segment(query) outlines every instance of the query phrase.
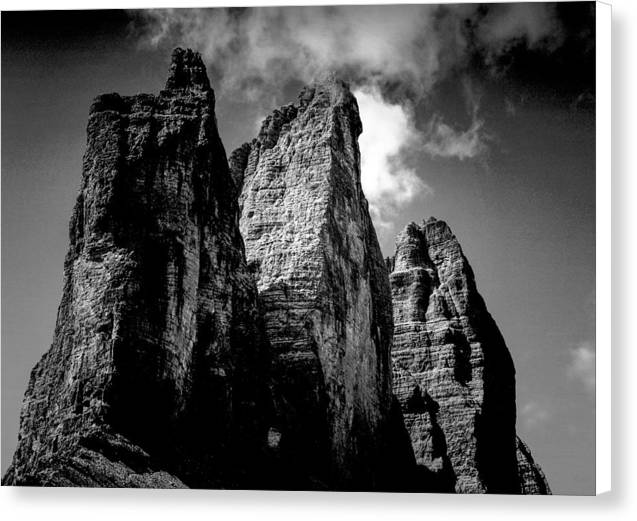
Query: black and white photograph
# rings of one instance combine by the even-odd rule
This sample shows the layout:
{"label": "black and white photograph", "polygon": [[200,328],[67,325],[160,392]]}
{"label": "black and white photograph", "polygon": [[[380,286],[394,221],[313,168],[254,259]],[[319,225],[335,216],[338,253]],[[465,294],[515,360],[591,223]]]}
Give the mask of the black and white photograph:
{"label": "black and white photograph", "polygon": [[572,2],[262,6],[1,11],[2,486],[585,496],[596,495],[596,357],[611,345],[596,342],[596,107],[596,1]]}

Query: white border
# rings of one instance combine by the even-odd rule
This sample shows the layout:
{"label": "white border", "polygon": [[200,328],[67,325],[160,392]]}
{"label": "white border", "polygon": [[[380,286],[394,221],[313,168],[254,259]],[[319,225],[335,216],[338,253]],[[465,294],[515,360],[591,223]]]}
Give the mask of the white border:
{"label": "white border", "polygon": [[[615,361],[623,360],[615,375],[615,398],[623,404],[621,413],[613,416],[631,429],[631,435],[616,429],[614,439],[620,442],[616,450],[615,476],[620,471],[621,481],[615,480],[614,491],[598,499],[581,497],[524,498],[484,496],[425,496],[366,494],[323,494],[204,491],[156,491],[41,489],[20,489],[3,487],[0,491],[0,517],[7,519],[56,519],[126,520],[133,516],[158,520],[193,519],[263,519],[291,520],[376,519],[502,519],[573,518],[579,521],[609,515],[630,518],[629,508],[637,506],[634,496],[637,489],[635,448],[635,409],[637,401],[635,386],[628,381],[636,369],[637,358],[633,355],[635,336],[631,321],[637,315],[635,273],[637,262],[633,240],[637,223],[634,201],[637,197],[637,191],[630,175],[637,176],[637,165],[628,152],[628,136],[615,136],[615,174],[614,213],[623,219],[615,222],[615,230],[622,240],[611,243],[611,183],[610,168],[611,162],[610,7],[598,4],[597,18],[597,318],[597,492],[610,490],[611,435],[610,344],[612,326],[618,326],[613,339],[623,341],[625,349],[615,352]],[[615,0],[616,17],[613,21],[616,57],[620,65],[613,70],[627,86],[614,84],[613,91],[620,96],[621,111],[616,112],[615,128],[627,133],[637,119],[634,100],[637,95],[634,61],[637,50],[635,35],[637,18],[634,0]],[[413,3],[417,2],[343,0],[305,1],[273,0],[269,1],[159,0],[0,0],[1,10],[35,9],[138,8],[180,6],[261,5]],[[616,256],[615,294],[621,305],[614,310],[623,319],[617,324],[611,324],[610,254],[612,243],[622,256]]]}
{"label": "white border", "polygon": [[611,253],[612,244],[611,221],[611,22],[611,5],[597,1],[596,6],[596,493],[599,494],[611,491],[611,348],[612,338],[607,327],[611,322],[611,287],[608,276],[611,272]]}

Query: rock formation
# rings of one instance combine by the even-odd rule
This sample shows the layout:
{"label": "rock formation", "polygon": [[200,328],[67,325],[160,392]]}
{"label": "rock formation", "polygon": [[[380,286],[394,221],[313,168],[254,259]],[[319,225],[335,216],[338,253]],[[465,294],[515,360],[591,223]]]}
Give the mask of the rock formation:
{"label": "rock formation", "polygon": [[223,146],[218,135],[214,111],[215,99],[199,54],[178,49],[174,52],[168,81],[161,94],[126,97],[111,93],[97,98],[90,109],[87,150],[84,159],[81,187],[70,224],[70,246],[64,266],[64,287],[52,346],[33,370],[22,408],[18,448],[4,480],[5,484],[62,486],[219,487],[250,486],[251,467],[266,439],[267,351],[259,324],[256,287],[246,265],[238,223],[238,208]]}
{"label": "rock formation", "polygon": [[[395,331],[392,355],[394,366],[394,391],[400,403],[418,464],[432,471],[440,488],[461,493],[530,493],[529,476],[541,476],[526,447],[516,439],[515,372],[510,354],[502,337],[476,288],[474,276],[458,242],[445,223],[432,218],[418,226],[412,222],[397,238],[395,256],[387,260],[392,290]],[[523,461],[526,469],[518,469],[518,460]]]}
{"label": "rock formation", "polygon": [[[279,465],[285,467],[288,478],[284,486],[296,488],[376,489],[384,486],[386,464],[389,454],[392,397],[390,354],[392,338],[391,298],[388,277],[360,182],[360,154],[357,139],[362,130],[356,100],[344,83],[331,79],[302,90],[298,102],[277,110],[265,120],[257,138],[234,152],[230,159],[232,176],[241,192],[241,231],[245,242],[247,259],[253,265],[265,318],[266,332],[273,351],[273,391],[276,415],[272,429],[278,433]],[[392,420],[402,428],[400,418]],[[402,453],[407,462],[411,455]]]}
{"label": "rock formation", "polygon": [[518,468],[520,481],[521,493],[527,495],[543,495],[552,494],[545,476],[542,470],[535,462],[527,445],[518,437],[517,440],[517,454]]}
{"label": "rock formation", "polygon": [[228,161],[216,127],[215,98],[199,54],[176,48],[165,89],[158,95],[101,95],[91,105],[81,187],[70,224],[70,246],[64,265],[64,286],[52,346],[32,371],[22,410],[18,446],[3,484],[55,486],[259,488],[550,494],[543,474],[515,432],[515,374],[510,354],[476,287],[471,269],[448,225],[432,218],[421,226],[410,224],[398,238],[395,257],[384,262],[361,186],[358,138],[362,130],[357,103],[347,85],[332,78],[303,89],[297,103],[284,106],[265,119],[257,138],[235,150]]}

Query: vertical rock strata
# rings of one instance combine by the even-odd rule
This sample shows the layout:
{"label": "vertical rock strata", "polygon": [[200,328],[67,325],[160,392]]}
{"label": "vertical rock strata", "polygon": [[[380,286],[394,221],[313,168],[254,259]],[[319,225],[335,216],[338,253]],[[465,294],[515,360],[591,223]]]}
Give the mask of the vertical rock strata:
{"label": "vertical rock strata", "polygon": [[357,139],[362,129],[356,101],[346,85],[332,79],[302,90],[297,103],[280,108],[265,120],[257,138],[234,152],[230,159],[232,176],[241,192],[241,231],[245,241],[247,258],[253,267],[265,316],[266,331],[273,353],[273,390],[276,414],[270,433],[275,433],[280,466],[288,476],[281,486],[296,488],[373,489],[382,486],[384,459],[388,453],[386,445],[392,398],[391,389],[390,350],[392,339],[391,297],[387,273],[360,183],[360,155]]}
{"label": "vertical rock strata", "polygon": [[527,445],[518,437],[517,440],[517,458],[520,481],[521,493],[527,495],[543,495],[552,494],[545,476],[541,469],[535,462]]}
{"label": "vertical rock strata", "polygon": [[433,472],[439,485],[463,493],[519,493],[516,438],[515,373],[511,357],[503,339],[476,288],[473,273],[457,241],[446,224],[432,218],[421,225],[409,224],[398,237],[394,259],[388,259],[392,291],[395,331],[392,355],[394,367],[394,391],[401,405],[418,464]]}
{"label": "vertical rock strata", "polygon": [[229,487],[250,485],[244,479],[261,441],[265,440],[263,402],[266,393],[267,361],[262,334],[258,327],[256,287],[246,265],[238,223],[238,208],[223,146],[218,135],[214,111],[215,99],[199,54],[179,49],[174,51],[169,80],[161,94],[124,97],[114,93],[98,97],[91,106],[81,188],[70,224],[70,247],[65,261],[63,294],[52,346],[32,372],[22,411],[18,447],[4,483],[37,485],[90,486],[188,486]]}
{"label": "vertical rock strata", "polygon": [[395,257],[383,261],[360,181],[360,154],[357,140],[362,130],[357,103],[346,84],[330,79],[305,88],[295,102],[266,117],[258,136],[226,157],[215,122],[215,98],[199,54],[176,48],[165,89],[158,95],[100,95],[91,106],[81,187],[70,224],[70,246],[64,265],[64,286],[52,346],[32,371],[22,410],[18,446],[3,484],[57,486],[263,488],[550,494],[546,478],[515,431],[515,371],[507,347],[476,288],[472,271],[448,225],[435,219],[407,226],[397,239]]}

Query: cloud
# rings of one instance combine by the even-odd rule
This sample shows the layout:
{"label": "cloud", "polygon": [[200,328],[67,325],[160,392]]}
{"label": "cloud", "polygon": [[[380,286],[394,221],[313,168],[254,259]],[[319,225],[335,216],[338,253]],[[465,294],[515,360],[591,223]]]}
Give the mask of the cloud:
{"label": "cloud", "polygon": [[507,115],[507,116],[514,117],[517,113],[517,107],[514,102],[510,99],[509,98],[505,98],[504,102],[505,106],[505,111]]}
{"label": "cloud", "polygon": [[390,79],[408,83],[423,91],[427,91],[435,80],[439,66],[440,38],[434,27],[436,6],[367,6],[359,8],[351,6],[312,6],[308,7],[275,7],[240,9],[167,9],[136,12],[144,40],[152,45],[163,43],[196,47],[219,74],[217,87],[254,99],[270,88],[280,86],[291,80],[307,82],[326,72],[334,71],[352,81],[379,82]]}
{"label": "cloud", "polygon": [[476,4],[439,5],[417,5],[320,6],[211,9],[166,9],[130,11],[135,19],[136,35],[148,45],[183,45],[199,49],[213,68],[215,88],[255,101],[262,98],[292,80],[307,82],[326,72],[335,72],[355,85],[376,85],[383,88],[383,93],[398,90],[401,96],[422,97],[451,72],[466,67],[476,50],[496,57],[520,41],[533,48],[557,44],[561,33],[554,6],[543,4],[480,5]]}
{"label": "cloud", "polygon": [[477,109],[474,110],[471,124],[467,130],[459,130],[445,123],[440,115],[435,115],[430,122],[425,133],[425,142],[423,146],[424,150],[434,157],[452,158],[456,158],[461,160],[473,158],[483,153],[487,147],[483,130],[484,121],[477,116]]}
{"label": "cloud", "polygon": [[570,362],[567,369],[567,374],[570,379],[577,381],[583,384],[588,391],[594,393],[595,389],[595,347],[593,342],[582,342],[579,346],[570,350]]}
{"label": "cloud", "polygon": [[442,116],[436,112],[424,130],[424,150],[433,157],[456,158],[460,160],[471,159],[481,155],[488,149],[487,142],[490,138],[484,130],[484,120],[478,116],[480,105],[480,98],[469,80],[465,78],[463,82],[465,101],[471,118],[471,122],[468,128],[464,130],[456,128],[445,122]]}
{"label": "cloud", "polygon": [[520,417],[526,429],[538,428],[543,426],[552,416],[552,411],[549,406],[541,404],[535,401],[529,401],[520,410]]}
{"label": "cloud", "polygon": [[398,208],[419,197],[423,197],[431,192],[430,188],[420,179],[414,169],[404,164],[401,153],[407,148],[420,147],[421,137],[413,124],[410,115],[403,106],[386,102],[377,88],[366,88],[354,91],[358,103],[360,115],[363,125],[363,132],[359,139],[361,154],[361,179],[364,192],[369,202],[371,214],[377,226],[390,227],[392,217]]}
{"label": "cloud", "polygon": [[510,3],[493,6],[479,22],[477,33],[479,43],[488,53],[492,57],[504,54],[513,46],[521,44],[530,49],[544,49],[549,51],[558,47],[562,42],[564,38],[562,27],[557,15],[557,5],[549,3]]}
{"label": "cloud", "polygon": [[430,5],[385,5],[143,10],[132,11],[134,34],[145,45],[194,47],[205,57],[217,95],[256,103],[259,113],[270,113],[275,99],[283,102],[282,93],[293,83],[308,83],[327,73],[334,73],[351,84],[358,96],[365,131],[361,137],[363,184],[376,226],[392,226],[392,216],[399,207],[431,191],[407,163],[405,152],[419,148],[432,156],[465,160],[477,158],[487,150],[488,135],[470,84],[464,84],[470,122],[465,127],[437,112],[418,130],[414,123],[414,107],[431,96],[443,80],[462,75],[482,59],[487,64],[520,42],[532,48],[556,44],[560,31],[553,7],[542,4],[468,4]]}

